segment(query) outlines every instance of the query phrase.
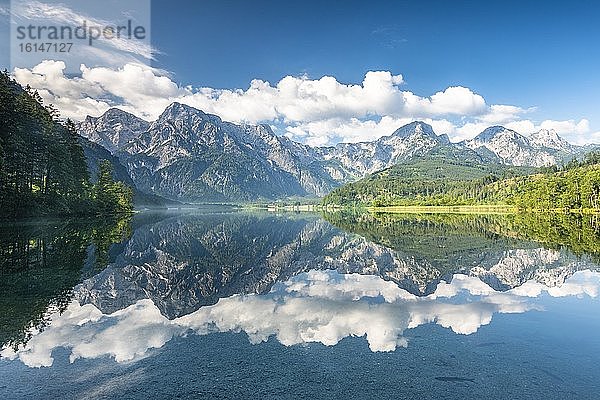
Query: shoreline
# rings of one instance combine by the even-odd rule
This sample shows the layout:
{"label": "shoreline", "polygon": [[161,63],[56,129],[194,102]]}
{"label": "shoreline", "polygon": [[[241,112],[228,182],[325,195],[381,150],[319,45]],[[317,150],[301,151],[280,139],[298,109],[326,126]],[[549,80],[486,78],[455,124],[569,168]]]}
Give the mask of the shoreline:
{"label": "shoreline", "polygon": [[412,213],[428,213],[432,214],[436,213],[455,214],[506,214],[529,213],[552,213],[571,214],[594,215],[600,214],[600,209],[572,209],[568,210],[562,209],[519,209],[518,207],[507,205],[476,205],[472,206],[462,205],[454,206],[395,206],[373,207],[365,207],[365,209],[371,213],[403,213],[407,214]]}
{"label": "shoreline", "polygon": [[412,213],[447,214],[509,214],[518,213],[519,209],[513,206],[499,205],[484,205],[472,206],[459,205],[455,206],[395,206],[373,207],[366,207],[366,210],[371,213],[376,213],[380,212],[385,213],[404,213],[408,214]]}

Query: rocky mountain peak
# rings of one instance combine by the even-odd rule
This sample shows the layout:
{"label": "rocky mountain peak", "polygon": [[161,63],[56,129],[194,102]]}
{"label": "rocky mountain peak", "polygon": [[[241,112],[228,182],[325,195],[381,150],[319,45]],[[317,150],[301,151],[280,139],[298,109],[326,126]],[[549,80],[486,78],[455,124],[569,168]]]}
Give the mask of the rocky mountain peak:
{"label": "rocky mountain peak", "polygon": [[555,130],[542,129],[534,133],[529,136],[529,140],[534,146],[543,147],[558,150],[567,150],[571,148],[571,144],[559,136]]}
{"label": "rocky mountain peak", "polygon": [[137,120],[141,119],[135,116],[135,115],[121,109],[113,107],[109,109],[103,114],[101,118],[114,120],[117,119]]}
{"label": "rocky mountain peak", "polygon": [[518,133],[502,126],[493,126],[486,129],[479,134],[473,139],[483,142],[490,142],[496,139],[503,138],[515,140],[521,140],[525,138]]}
{"label": "rocky mountain peak", "polygon": [[205,113],[203,111],[188,105],[176,102],[169,105],[161,114],[155,122],[158,123],[163,121],[184,120],[188,121],[191,119],[197,119],[206,120],[215,123],[221,123],[221,118],[215,115]]}
{"label": "rocky mountain peak", "polygon": [[143,119],[139,118],[132,114],[117,108],[111,108],[99,117],[94,117],[88,116],[79,126],[79,131],[80,135],[104,147],[112,153],[116,152],[128,143],[135,139],[148,129],[149,123]]}
{"label": "rocky mountain peak", "polygon": [[425,123],[421,121],[415,121],[401,127],[394,132],[392,136],[404,138],[414,135],[428,136],[436,138],[437,136],[430,125]]}
{"label": "rocky mountain peak", "polygon": [[520,166],[533,166],[538,167],[556,164],[557,160],[554,154],[539,148],[531,144],[528,138],[513,130],[500,126],[494,126],[486,129],[474,138],[461,143],[475,151],[491,152],[501,159],[502,164]]}

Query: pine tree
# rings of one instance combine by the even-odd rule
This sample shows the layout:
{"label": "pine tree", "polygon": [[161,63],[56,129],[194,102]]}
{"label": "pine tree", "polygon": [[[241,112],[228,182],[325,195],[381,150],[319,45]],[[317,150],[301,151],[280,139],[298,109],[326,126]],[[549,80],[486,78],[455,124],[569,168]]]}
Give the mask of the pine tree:
{"label": "pine tree", "polygon": [[104,160],[100,163],[99,170],[98,180],[94,187],[94,197],[97,213],[102,214],[109,214],[128,213],[133,210],[133,191],[121,182],[115,182],[112,176],[112,165],[108,160]]}

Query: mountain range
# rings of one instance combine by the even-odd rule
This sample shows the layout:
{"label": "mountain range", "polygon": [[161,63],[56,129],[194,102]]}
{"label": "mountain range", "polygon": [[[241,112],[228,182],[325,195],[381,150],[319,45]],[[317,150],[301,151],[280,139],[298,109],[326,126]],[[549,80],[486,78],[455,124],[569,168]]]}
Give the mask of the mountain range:
{"label": "mountain range", "polygon": [[138,191],[172,200],[190,202],[243,202],[325,195],[335,188],[386,168],[440,155],[467,162],[471,165],[524,166],[539,167],[560,164],[593,150],[593,146],[575,146],[562,139],[554,131],[542,130],[527,137],[501,126],[489,127],[472,139],[453,144],[446,135],[437,135],[429,124],[416,121],[401,127],[391,134],[370,142],[342,143],[327,147],[312,147],[275,134],[268,125],[240,125],[224,121],[219,117],[179,103],[173,103],[154,121],[148,122],[119,109],[112,108],[99,117],[88,117],[78,125],[79,134],[84,138],[105,148],[118,163],[114,170],[127,171],[129,180],[123,179],[127,183],[132,182]]}

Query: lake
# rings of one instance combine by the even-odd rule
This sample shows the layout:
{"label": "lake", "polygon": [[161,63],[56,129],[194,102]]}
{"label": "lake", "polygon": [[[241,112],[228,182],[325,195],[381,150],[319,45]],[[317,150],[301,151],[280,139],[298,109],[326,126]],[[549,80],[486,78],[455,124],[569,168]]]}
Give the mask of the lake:
{"label": "lake", "polygon": [[536,399],[600,399],[600,300],[600,223],[598,216],[527,214],[468,215],[464,214],[273,213],[219,208],[191,210],[146,211],[124,219],[80,220],[46,220],[0,225],[0,397],[13,399],[196,398],[225,399],[258,398],[289,399],[307,398]]}

